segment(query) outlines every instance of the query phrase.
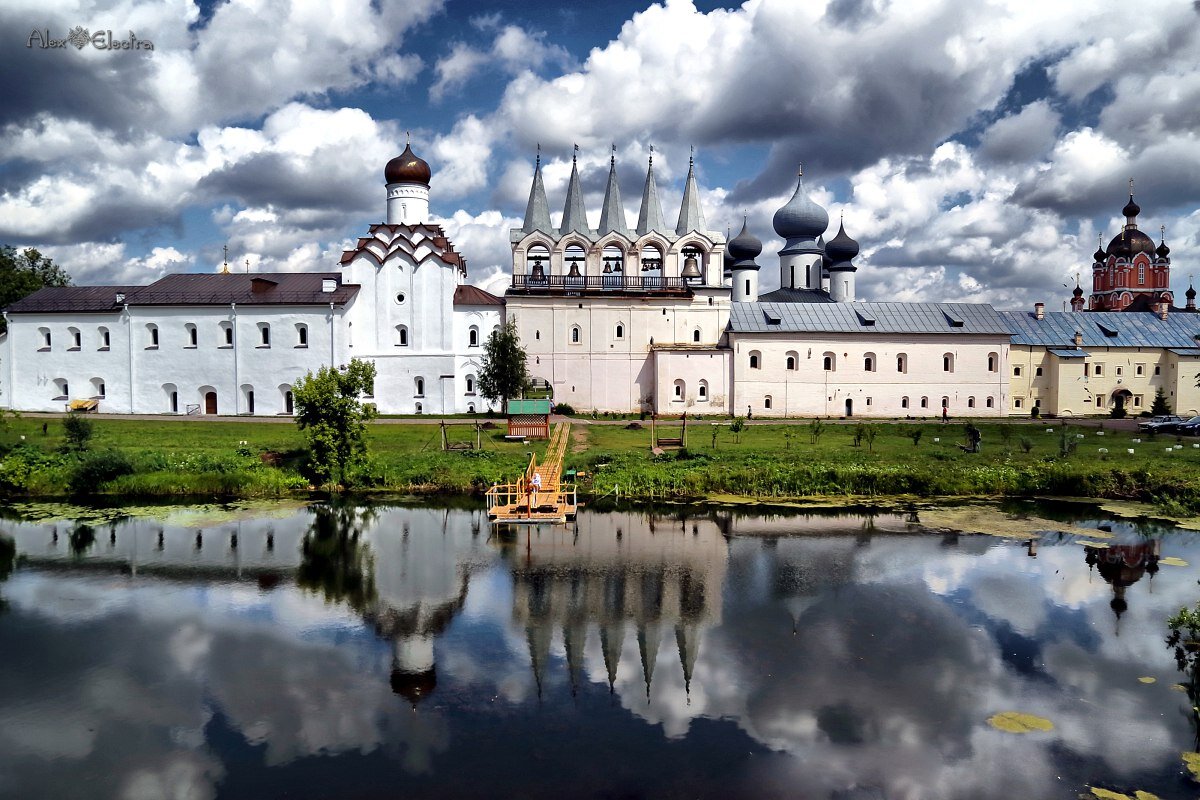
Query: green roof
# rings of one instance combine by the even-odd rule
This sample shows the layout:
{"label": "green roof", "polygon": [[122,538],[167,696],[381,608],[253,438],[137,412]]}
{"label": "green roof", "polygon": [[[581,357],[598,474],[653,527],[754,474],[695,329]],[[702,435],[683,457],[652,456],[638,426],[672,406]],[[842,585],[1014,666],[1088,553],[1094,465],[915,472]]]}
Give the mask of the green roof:
{"label": "green roof", "polygon": [[508,415],[549,415],[551,411],[551,402],[546,399],[538,399],[534,400],[509,400],[507,410]]}

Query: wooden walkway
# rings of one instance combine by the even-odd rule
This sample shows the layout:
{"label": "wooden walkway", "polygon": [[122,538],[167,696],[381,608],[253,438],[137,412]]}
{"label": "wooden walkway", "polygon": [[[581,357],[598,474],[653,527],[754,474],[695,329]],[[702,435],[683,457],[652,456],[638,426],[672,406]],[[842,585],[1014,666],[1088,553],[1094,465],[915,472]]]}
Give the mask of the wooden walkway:
{"label": "wooden walkway", "polygon": [[[519,523],[562,522],[574,518],[577,510],[577,496],[576,485],[562,483],[562,470],[566,449],[570,439],[570,422],[561,422],[556,425],[550,439],[543,462],[539,464],[535,455],[531,457],[527,469],[515,483],[493,485],[486,494],[488,518],[494,521]],[[535,475],[540,476],[540,487],[534,499],[530,492]]]}

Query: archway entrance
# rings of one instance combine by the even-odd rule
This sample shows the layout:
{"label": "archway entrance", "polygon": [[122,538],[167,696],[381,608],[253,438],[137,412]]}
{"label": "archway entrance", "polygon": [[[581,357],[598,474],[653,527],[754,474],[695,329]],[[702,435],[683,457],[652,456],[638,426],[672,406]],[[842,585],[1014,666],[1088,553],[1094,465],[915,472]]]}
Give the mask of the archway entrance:
{"label": "archway entrance", "polygon": [[205,414],[212,415],[218,414],[217,395],[216,391],[210,391],[205,393],[204,398],[204,402]]}
{"label": "archway entrance", "polygon": [[1111,399],[1114,415],[1119,416],[1124,415],[1128,410],[1132,397],[1132,393],[1126,389],[1117,389],[1113,394]]}
{"label": "archway entrance", "polygon": [[288,390],[284,394],[284,399],[285,413],[290,415],[294,413],[294,400],[292,391]]}
{"label": "archway entrance", "polygon": [[845,400],[845,416],[849,417],[853,416],[853,401],[850,397]]}

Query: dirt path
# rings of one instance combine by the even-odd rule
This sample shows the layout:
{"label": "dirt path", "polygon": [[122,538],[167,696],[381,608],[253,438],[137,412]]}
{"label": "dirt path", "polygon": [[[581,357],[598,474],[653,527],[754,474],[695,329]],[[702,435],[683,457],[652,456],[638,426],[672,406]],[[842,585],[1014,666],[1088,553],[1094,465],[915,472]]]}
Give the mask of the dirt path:
{"label": "dirt path", "polygon": [[585,426],[576,424],[572,426],[571,437],[571,453],[577,453],[585,452],[588,447],[588,434]]}

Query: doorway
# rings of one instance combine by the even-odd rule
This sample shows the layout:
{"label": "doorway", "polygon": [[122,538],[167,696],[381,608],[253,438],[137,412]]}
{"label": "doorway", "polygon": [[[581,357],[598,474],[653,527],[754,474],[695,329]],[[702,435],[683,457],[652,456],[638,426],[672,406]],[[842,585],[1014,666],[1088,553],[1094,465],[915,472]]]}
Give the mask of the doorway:
{"label": "doorway", "polygon": [[853,401],[850,397],[845,400],[845,417],[853,417]]}
{"label": "doorway", "polygon": [[205,392],[204,399],[205,414],[210,415],[214,415],[218,414],[217,393],[214,391]]}

